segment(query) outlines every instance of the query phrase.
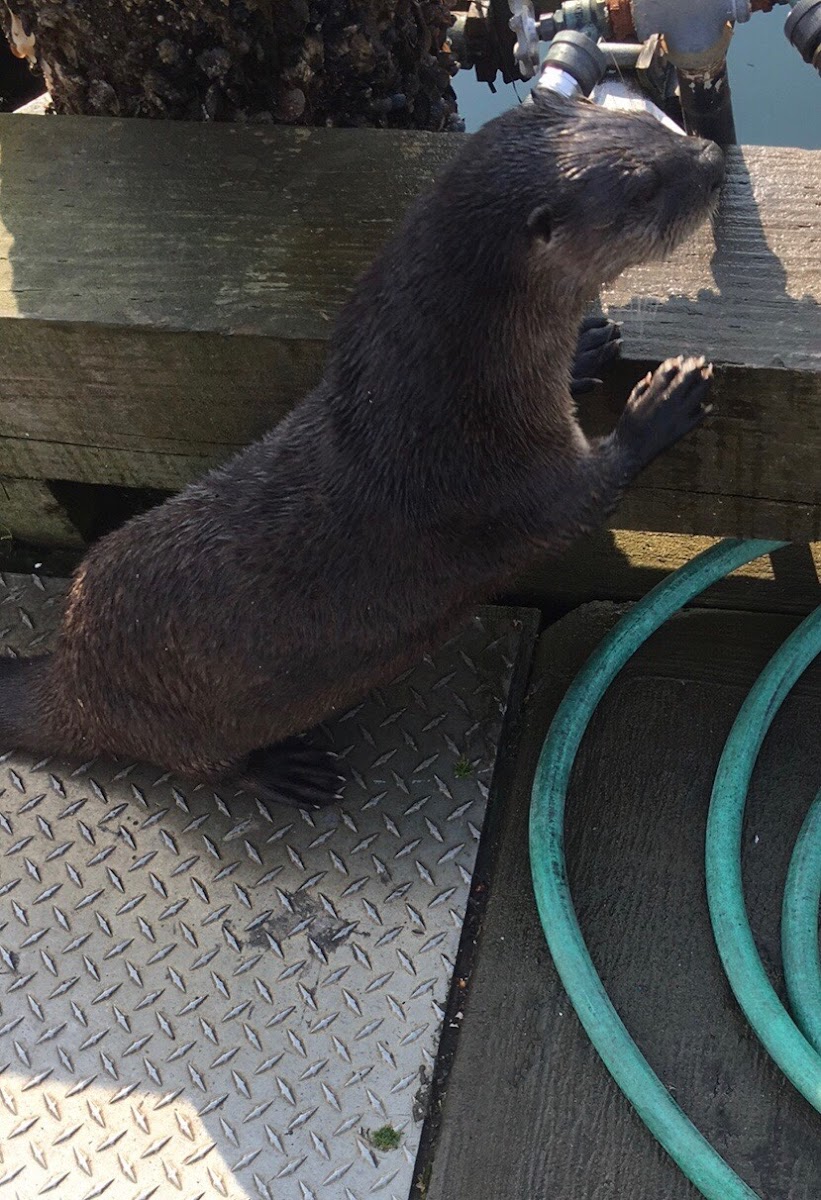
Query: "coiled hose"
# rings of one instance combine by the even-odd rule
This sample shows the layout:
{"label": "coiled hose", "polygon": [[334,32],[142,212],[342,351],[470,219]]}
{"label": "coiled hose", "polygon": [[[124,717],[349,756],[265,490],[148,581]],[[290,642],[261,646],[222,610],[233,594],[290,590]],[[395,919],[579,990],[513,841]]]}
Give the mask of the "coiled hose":
{"label": "coiled hose", "polygon": [[[615,1010],[590,958],[573,908],[564,853],[564,810],[572,767],[585,730],[600,699],[621,668],[654,631],[704,589],[746,563],[783,546],[779,541],[723,541],[681,568],[638,603],[606,637],[573,682],[557,712],[541,752],[534,783],[530,823],[531,869],[540,919],[556,967],[581,1022],[606,1067],[653,1135],[707,1200],[760,1200],[687,1118],[646,1061]],[[716,777],[708,825],[706,864],[711,918],[719,951],[736,998],[770,1054],[804,1095],[821,1111],[821,967],[818,949],[818,907],[821,894],[821,798],[814,803],[797,842],[785,891],[782,937],[788,991],[801,1028],[796,1025],[781,1004],[759,960],[747,919],[741,880],[741,831],[748,783],[763,739],[784,697],[821,648],[821,608],[795,631],[766,667],[741,710],[726,745]]]}
{"label": "coiled hose", "polygon": [[821,957],[819,953],[819,910],[821,906],[821,793],[812,805],[798,838],[787,877],[782,916],[782,957],[789,1000],[797,1021],[807,1040],[821,1053]]}

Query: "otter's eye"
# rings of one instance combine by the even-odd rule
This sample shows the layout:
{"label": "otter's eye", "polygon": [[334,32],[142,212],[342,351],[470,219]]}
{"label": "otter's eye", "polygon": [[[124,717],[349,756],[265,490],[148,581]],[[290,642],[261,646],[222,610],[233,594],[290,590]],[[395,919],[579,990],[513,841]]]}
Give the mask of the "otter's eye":
{"label": "otter's eye", "polygon": [[658,198],[662,188],[662,180],[658,170],[652,169],[644,173],[637,182],[636,190],[634,196],[635,201],[640,204],[649,204]]}
{"label": "otter's eye", "polygon": [[554,220],[554,214],[549,206],[543,205],[532,210],[527,219],[527,228],[531,235],[540,239],[545,242],[549,242],[553,236]]}

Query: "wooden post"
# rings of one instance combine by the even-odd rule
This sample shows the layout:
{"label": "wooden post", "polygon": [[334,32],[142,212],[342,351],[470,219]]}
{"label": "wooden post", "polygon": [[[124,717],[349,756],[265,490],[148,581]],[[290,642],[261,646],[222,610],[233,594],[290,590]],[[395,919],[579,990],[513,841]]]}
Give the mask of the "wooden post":
{"label": "wooden post", "polygon": [[131,4],[99,0],[57,4],[50,0],[8,0],[0,5],[0,23],[11,45],[41,72],[58,113],[150,118],[279,123],[297,125],[372,126],[442,130],[456,119],[456,102],[450,79],[455,68],[445,40],[453,19],[444,0],[345,0],[309,5],[300,0],[239,4],[221,0],[145,0]]}

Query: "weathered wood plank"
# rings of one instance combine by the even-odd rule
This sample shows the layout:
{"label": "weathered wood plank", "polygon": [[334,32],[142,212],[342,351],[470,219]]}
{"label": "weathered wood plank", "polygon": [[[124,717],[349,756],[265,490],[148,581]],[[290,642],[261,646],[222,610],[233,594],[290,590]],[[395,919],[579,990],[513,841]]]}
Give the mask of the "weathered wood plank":
{"label": "weathered wood plank", "polygon": [[[568,808],[567,852],[574,902],[590,952],[617,1010],[647,1058],[683,1109],[757,1194],[770,1200],[816,1200],[821,1185],[816,1116],[753,1038],[724,978],[710,927],[703,882],[704,830],[711,787],[723,743],[751,683],[796,623],[788,617],[690,612],[666,625],[636,657],[606,695],[584,740],[572,778]],[[576,1018],[552,965],[535,907],[528,865],[528,810],[535,767],[547,728],[568,684],[619,614],[613,605],[595,605],[578,611],[546,632],[537,653],[516,777],[508,793],[494,874],[441,1118],[441,1131],[424,1195],[429,1200],[698,1200],[699,1194],[655,1143],[610,1078]],[[779,922],[784,876],[798,829],[817,788],[821,757],[815,732],[821,673],[816,665],[807,673],[777,719],[779,734],[766,741],[751,789],[745,845],[745,891],[758,944],[775,980],[780,968]]]}
{"label": "weathered wood plank", "polygon": [[[633,601],[646,594],[665,577],[717,541],[713,538],[611,529],[582,540],[560,558],[536,564],[514,588],[512,594],[517,603],[536,606],[551,615],[560,615],[592,600]],[[821,543],[790,545],[752,563],[707,590],[698,598],[697,605],[744,611],[804,614],[821,605]]]}
{"label": "weathered wood plank", "polygon": [[818,268],[821,227],[818,215],[821,156],[819,152],[767,147],[744,147],[729,152],[727,181],[714,230],[704,227],[666,263],[646,265],[628,272],[605,292],[605,305],[615,319],[625,318],[630,357],[655,359],[663,346],[676,345],[683,351],[704,352],[722,364],[816,372],[821,371],[821,279]]}
{"label": "weathered wood plank", "polygon": [[[821,535],[821,472],[821,376],[808,369],[800,371],[724,366],[717,369],[712,392],[713,415],[697,432],[654,462],[624,497],[615,522],[621,528],[710,535],[776,536],[798,540],[817,540]],[[634,381],[656,360],[619,366],[605,390],[581,407],[582,423],[595,433],[611,428]],[[710,353],[716,348],[703,344]]]}
{"label": "weathered wood plank", "polygon": [[[325,343],[309,339],[283,340],[239,334],[173,333],[110,324],[0,320],[0,472],[44,477],[175,488],[271,427],[311,385],[322,368]],[[170,460],[179,460],[179,470],[168,473]]]}
{"label": "weathered wood plank", "polygon": [[0,316],[132,328],[269,337],[284,341],[324,339],[356,276],[367,266],[408,205],[462,141],[460,136],[366,130],[293,129],[173,122],[157,125],[136,121],[63,117],[40,120],[14,114],[0,117],[2,162]]}
{"label": "weathered wood plank", "polygon": [[[409,203],[464,141],[460,136],[361,130],[295,129],[170,123],[158,128],[138,122],[74,118],[33,122],[18,115],[1,115],[2,201],[0,315],[185,331],[242,332],[279,338],[324,338],[357,273],[369,263]],[[625,353],[632,358],[660,359],[670,345],[706,350],[721,363],[818,371],[821,366],[821,287],[816,266],[821,230],[814,222],[821,168],[818,152],[747,146],[730,152],[728,180],[717,225],[718,250],[706,226],[665,264],[651,264],[628,272],[604,293],[605,307],[625,320]]]}
{"label": "weathered wood plank", "polygon": [[37,545],[79,549],[84,545],[82,535],[46,484],[36,480],[0,478],[0,543],[11,538],[27,543],[31,542]]}
{"label": "weathered wood plank", "polygon": [[[327,336],[355,278],[386,240],[407,205],[462,141],[457,135],[151,123],[10,115],[0,118],[0,467],[6,475],[176,488],[274,423],[315,382],[321,372]],[[616,520],[620,527],[714,535],[756,533],[806,539],[821,537],[816,463],[821,460],[821,279],[814,267],[821,226],[814,198],[821,189],[821,157],[812,152],[746,148],[733,152],[717,250],[710,229],[702,231],[668,263],[630,272],[603,297],[609,311],[624,320],[626,366],[608,394],[585,405],[594,426],[612,422],[630,382],[646,364],[683,350],[703,351],[725,366],[717,381],[718,413],[706,428],[658,462],[629,494]]]}

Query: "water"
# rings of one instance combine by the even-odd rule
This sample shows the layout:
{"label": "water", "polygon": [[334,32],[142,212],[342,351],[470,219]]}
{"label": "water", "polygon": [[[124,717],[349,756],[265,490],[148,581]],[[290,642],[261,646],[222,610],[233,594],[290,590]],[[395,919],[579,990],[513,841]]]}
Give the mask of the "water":
{"label": "water", "polygon": [[[801,59],[784,35],[784,23],[789,10],[785,5],[768,14],[755,13],[748,23],[737,26],[729,56],[729,67],[738,140],[742,144],[789,146],[815,149],[821,147],[821,76]],[[495,96],[486,85],[477,82],[472,72],[463,71],[456,77],[455,86],[459,100],[459,109],[469,132],[524,99],[530,87],[529,83],[499,87]]]}

